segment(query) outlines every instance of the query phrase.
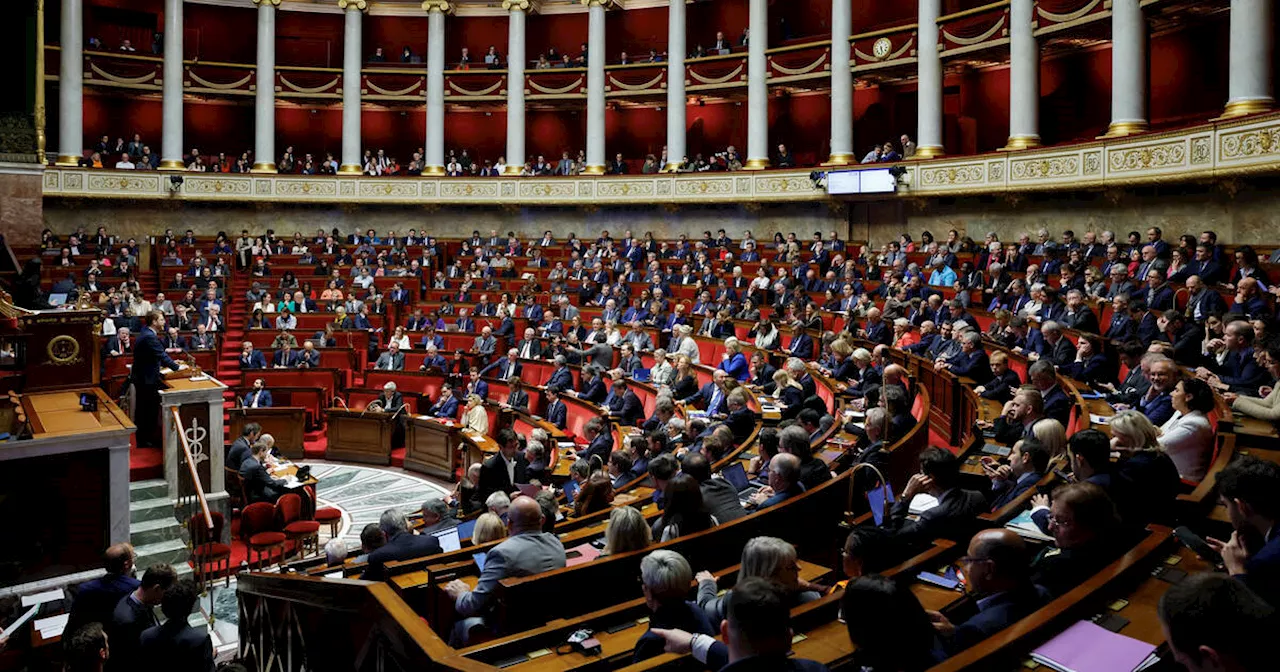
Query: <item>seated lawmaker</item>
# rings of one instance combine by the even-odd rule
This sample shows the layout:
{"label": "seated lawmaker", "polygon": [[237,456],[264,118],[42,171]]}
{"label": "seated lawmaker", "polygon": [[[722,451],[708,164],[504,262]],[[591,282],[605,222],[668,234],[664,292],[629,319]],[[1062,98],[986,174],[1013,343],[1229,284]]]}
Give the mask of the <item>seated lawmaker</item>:
{"label": "seated lawmaker", "polygon": [[370,581],[381,581],[386,580],[385,566],[387,562],[404,560],[438,554],[443,552],[438,539],[432,534],[417,535],[409,531],[407,517],[397,509],[392,508],[383,512],[378,523],[379,528],[385,541],[378,549],[370,553],[367,559],[367,566],[360,579]]}
{"label": "seated lawmaker", "polygon": [[566,562],[564,547],[555,534],[542,531],[544,515],[537,501],[526,496],[519,496],[512,502],[508,511],[508,538],[489,550],[480,576],[474,590],[462,581],[455,579],[445,586],[460,618],[455,625],[450,642],[454,647],[465,646],[474,628],[491,629],[492,625],[488,621],[496,607],[495,598],[501,579],[528,576],[564,567]]}
{"label": "seated lawmaker", "polygon": [[1217,474],[1215,483],[1220,499],[1226,506],[1233,528],[1230,538],[1224,541],[1213,538],[1207,540],[1221,555],[1228,572],[1247,586],[1270,604],[1280,603],[1280,534],[1275,534],[1280,527],[1280,465],[1251,456],[1243,456]]}
{"label": "seated lawmaker", "polygon": [[286,343],[277,349],[272,358],[272,368],[278,369],[285,368],[294,368],[297,364],[297,356],[294,352],[289,344]]}
{"label": "seated lawmaker", "polygon": [[976,599],[977,613],[963,622],[955,623],[940,612],[930,611],[930,615],[947,651],[953,654],[975,645],[1025,617],[1047,602],[1047,594],[1029,580],[1026,546],[1022,539],[1012,530],[999,528],[981,531],[972,537],[966,554],[960,561],[965,575],[967,592]]}
{"label": "seated lawmaker", "polygon": [[983,429],[992,431],[997,442],[1011,445],[1021,438],[1033,437],[1032,428],[1037,421],[1043,418],[1043,398],[1037,390],[1030,386],[1023,386],[1015,392],[1012,399],[1004,405],[1000,416],[993,422],[978,421],[976,424]]}
{"label": "seated lawmaker", "polygon": [[1054,546],[1044,549],[1034,560],[1031,567],[1033,583],[1044,588],[1054,597],[1064,594],[1082,583],[1118,557],[1130,545],[1123,542],[1129,536],[1122,532],[1119,515],[1113,502],[1099,486],[1089,483],[1072,483],[1058,488],[1053,492],[1048,531],[1054,538]]}
{"label": "seated lawmaker", "polygon": [[428,412],[431,417],[453,419],[457,417],[459,404],[458,399],[454,396],[452,386],[446,382],[441,385],[439,398],[430,408]]}
{"label": "seated lawmaker", "polygon": [[[273,403],[271,392],[265,388],[265,380],[258,378],[254,380],[252,389],[245,396],[242,405],[246,408],[268,408],[272,407]],[[233,466],[228,464],[228,467]]]}
{"label": "seated lawmaker", "polygon": [[261,369],[266,368],[265,358],[260,351],[255,350],[253,343],[245,340],[242,344],[242,351],[239,357],[239,366],[241,370]]}
{"label": "seated lawmaker", "polygon": [[[910,547],[925,544],[937,538],[962,539],[968,536],[974,527],[977,515],[988,510],[986,498],[982,493],[959,487],[960,460],[947,450],[930,446],[920,454],[920,472],[912,476],[892,509],[890,526],[901,543]],[[909,520],[910,504],[917,494],[930,494],[937,500],[936,505],[920,514],[916,520]]]}
{"label": "seated lawmaker", "polygon": [[757,510],[767,508],[803,493],[807,488],[800,482],[801,470],[799,457],[788,453],[779,453],[768,462],[768,485],[753,493],[747,501],[747,506]]}
{"label": "seated lawmaker", "polygon": [[404,354],[400,352],[398,344],[392,342],[389,346],[388,351],[380,355],[375,365],[375,370],[398,371],[403,371],[405,358]]}
{"label": "seated lawmaker", "polygon": [[270,476],[264,465],[269,453],[269,447],[259,440],[252,445],[250,455],[239,467],[239,471],[243,485],[245,499],[250,503],[263,502],[274,503],[287,490],[286,481]]}
{"label": "seated lawmaker", "polygon": [[[796,548],[779,537],[757,536],[748,541],[742,550],[740,570],[737,577],[739,584],[748,579],[757,578],[773,582],[783,590],[790,608],[819,599],[826,588],[799,579]],[[726,616],[734,588],[719,592],[716,577],[707,571],[701,571],[695,577],[698,583],[697,598],[698,604],[712,622],[721,622]]]}
{"label": "seated lawmaker", "polygon": [[1175,385],[1171,398],[1175,413],[1160,429],[1158,440],[1160,446],[1176,465],[1181,478],[1196,482],[1203,480],[1213,457],[1216,440],[1214,428],[1206,415],[1213,410],[1215,402],[1212,392],[1206,383],[1197,379],[1184,378]]}
{"label": "seated lawmaker", "polygon": [[1280,626],[1280,619],[1275,608],[1249,587],[1229,577],[1213,573],[1199,573],[1168,587],[1158,604],[1158,615],[1174,658],[1185,663],[1188,670],[1266,670],[1274,666],[1275,660],[1272,636]]}
{"label": "seated lawmaker", "polygon": [[1008,364],[1008,354],[1002,351],[995,351],[989,355],[988,359],[993,378],[985,384],[977,386],[975,390],[982,398],[995,400],[1002,403],[1006,403],[1011,400],[1015,391],[1024,384],[1018,373],[1010,368]]}
{"label": "seated lawmaker", "polygon": [[980,333],[973,330],[968,330],[960,337],[961,349],[958,354],[946,360],[937,360],[935,368],[948,371],[957,376],[967,377],[982,381],[988,380],[991,368],[986,353],[982,346]]}
{"label": "seated lawmaker", "polygon": [[992,482],[990,494],[992,512],[1012,502],[1036,484],[1047,471],[1050,459],[1050,451],[1036,438],[1024,438],[1015,443],[1009,455],[1007,464],[1000,464],[992,458],[984,457],[982,461],[982,468]]}
{"label": "seated lawmaker", "polygon": [[[657,550],[650,553],[641,560],[640,567],[641,584],[646,606],[651,612],[648,625],[650,630],[642,635],[635,645],[632,662],[638,662],[663,654],[665,640],[653,630],[675,629],[694,634],[701,634],[714,637],[719,631],[718,624],[713,624],[698,605],[686,599],[694,575],[689,563],[678,553],[668,550]],[[635,510],[621,506],[619,510]]]}
{"label": "seated lawmaker", "polygon": [[560,394],[555,390],[548,388],[544,392],[547,402],[547,407],[545,419],[559,429],[564,430],[567,424],[567,408],[562,400],[560,400]]}
{"label": "seated lawmaker", "polygon": [[[1224,400],[1231,404],[1232,410],[1238,413],[1270,422],[1280,421],[1280,385],[1272,387],[1271,391],[1261,399],[1251,394],[1240,394],[1229,392],[1223,394]],[[1277,339],[1265,346],[1265,353],[1264,357],[1268,374],[1273,378],[1280,379],[1280,339]]]}
{"label": "seated lawmaker", "polygon": [[482,398],[476,394],[469,394],[466,398],[466,405],[462,420],[463,428],[481,435],[488,435],[489,427],[488,413],[484,407]]}

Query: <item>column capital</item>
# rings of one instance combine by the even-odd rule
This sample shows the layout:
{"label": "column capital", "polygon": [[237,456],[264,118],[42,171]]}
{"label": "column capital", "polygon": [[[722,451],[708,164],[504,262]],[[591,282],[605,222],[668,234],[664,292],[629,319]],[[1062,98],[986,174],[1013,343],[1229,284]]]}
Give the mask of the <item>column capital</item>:
{"label": "column capital", "polygon": [[281,0],[251,0],[253,4],[258,5],[269,4],[277,7],[281,4]]}
{"label": "column capital", "polygon": [[422,9],[429,13],[433,11],[439,11],[446,14],[452,14],[455,10],[455,4],[450,0],[424,0],[422,3]]}
{"label": "column capital", "polygon": [[606,10],[618,7],[619,5],[618,0],[580,0],[580,2],[583,6],[590,7],[596,5],[603,6]]}
{"label": "column capital", "polygon": [[340,9],[347,10],[353,8],[362,12],[367,10],[368,6],[368,0],[337,0],[337,3]]}
{"label": "column capital", "polygon": [[531,13],[535,13],[539,11],[540,7],[540,0],[502,0],[501,5],[503,9],[508,11],[515,10]]}

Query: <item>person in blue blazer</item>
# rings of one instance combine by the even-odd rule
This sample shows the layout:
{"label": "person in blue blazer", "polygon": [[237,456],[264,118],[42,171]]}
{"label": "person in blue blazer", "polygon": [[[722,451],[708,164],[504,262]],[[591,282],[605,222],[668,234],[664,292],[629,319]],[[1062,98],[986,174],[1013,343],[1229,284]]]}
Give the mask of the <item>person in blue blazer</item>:
{"label": "person in blue blazer", "polygon": [[973,536],[968,547],[966,567],[967,589],[970,595],[977,599],[977,613],[965,621],[954,624],[942,614],[933,615],[935,627],[943,634],[944,647],[953,654],[975,645],[1032,613],[1047,602],[1049,597],[1045,590],[1031,583],[1028,573],[1026,558],[1026,545],[1015,532],[1003,528],[984,530]]}
{"label": "person in blue blazer", "polygon": [[[1274,533],[1280,520],[1275,505],[1280,488],[1280,466],[1253,456],[1244,456],[1225,468],[1216,478],[1216,487],[1223,500],[1227,502],[1235,530],[1228,541],[1209,538],[1208,543],[1221,554],[1228,573],[1241,581],[1270,604],[1280,600],[1280,536]],[[1245,539],[1261,539],[1258,546],[1246,545]]]}
{"label": "person in blue blazer", "polygon": [[564,403],[559,397],[559,391],[548,387],[544,394],[547,400],[547,409],[545,419],[552,424],[561,430],[565,429],[567,422],[567,408]]}
{"label": "person in blue blazer", "polygon": [[798,331],[793,336],[787,348],[787,352],[793,356],[798,357],[807,361],[813,359],[813,342],[811,337],[803,331]]}
{"label": "person in blue blazer", "polygon": [[603,403],[608,393],[603,378],[601,368],[591,365],[584,369],[588,377],[581,390],[577,395],[579,399],[597,404]]}
{"label": "person in blue blazer", "polygon": [[464,396],[468,396],[474,394],[482,399],[487,399],[489,387],[487,382],[481,380],[481,371],[477,368],[472,368],[469,372]]}
{"label": "person in blue blazer", "polygon": [[473,319],[468,316],[466,309],[459,309],[457,321],[457,331],[464,333],[471,333],[475,331],[475,324]]}
{"label": "person in blue blazer", "polygon": [[957,356],[936,366],[949,371],[955,375],[972,378],[981,382],[989,381],[991,376],[990,363],[981,343],[981,334],[970,330],[965,332],[961,340],[961,351]]}
{"label": "person in blue blazer", "polygon": [[261,351],[257,351],[251,342],[245,341],[242,346],[242,351],[239,360],[239,366],[241,370],[245,370],[262,369],[266,368],[266,361]]}
{"label": "person in blue blazer", "polygon": [[1139,295],[1140,302],[1144,304],[1148,310],[1158,312],[1174,307],[1174,292],[1167,284],[1164,271],[1159,268],[1153,268],[1147,271],[1146,277],[1147,285],[1146,290]]}
{"label": "person in blue blazer", "polygon": [[440,387],[440,397],[430,408],[428,412],[433,418],[446,418],[453,419],[457,418],[459,402],[457,397],[453,393],[452,385],[445,383]]}
{"label": "person in blue blazer", "polygon": [[254,381],[252,389],[245,395],[242,405],[247,408],[270,408],[273,404],[273,400],[271,392],[265,388],[265,383],[263,379],[259,378]]}
{"label": "person in blue blazer", "polygon": [[1062,374],[1074,379],[1086,382],[1091,386],[1101,383],[1115,383],[1114,376],[1111,371],[1111,367],[1099,344],[1093,338],[1080,338],[1075,360],[1059,369]]}
{"label": "person in blue blazer", "polygon": [[992,512],[1012,502],[1035,485],[1045,473],[1051,456],[1045,446],[1036,438],[1024,438],[1015,443],[1011,451],[1006,465],[983,462],[982,467],[987,476],[992,480],[990,495]]}
{"label": "person in blue blazer", "polygon": [[1053,365],[1046,361],[1038,361],[1030,366],[1028,370],[1028,377],[1031,384],[1042,393],[1044,405],[1043,416],[1057,420],[1067,428],[1070,410],[1073,405],[1069,398],[1058,383]]}
{"label": "person in blue blazer", "polygon": [[887,344],[891,343],[892,337],[892,331],[888,323],[883,320],[879,309],[873,308],[867,311],[866,323],[862,331],[865,339],[878,344]]}
{"label": "person in blue blazer", "polygon": [[297,364],[297,354],[285,343],[274,352],[272,359],[272,368],[294,368]]}
{"label": "person in blue blazer", "polygon": [[482,376],[492,375],[501,380],[508,380],[514,377],[520,377],[522,370],[522,366],[518,361],[516,348],[509,349],[506,357],[496,360],[480,371]]}
{"label": "person in blue blazer", "polygon": [[438,554],[442,552],[440,544],[434,535],[416,535],[409,531],[406,517],[397,509],[389,509],[380,516],[379,526],[386,543],[368,556],[366,569],[360,578],[367,581],[381,581],[386,579],[385,564],[390,561],[401,560]]}
{"label": "person in blue blazer", "polygon": [[571,371],[566,366],[566,358],[562,355],[557,355],[554,360],[554,369],[545,384],[545,388],[550,391],[560,392],[573,388],[573,379]]}
{"label": "person in blue blazer", "polygon": [[736,338],[729,337],[725,342],[725,352],[722,357],[722,361],[718,368],[726,372],[726,374],[740,382],[746,382],[750,377],[749,364],[746,356],[742,353],[740,344]]}
{"label": "person in blue blazer", "polygon": [[426,353],[423,362],[420,366],[419,371],[425,371],[429,369],[437,369],[441,371],[445,371],[449,368],[449,363],[447,359],[439,354],[438,349],[433,346],[427,346]]}
{"label": "person in blue blazer", "polygon": [[600,417],[593,417],[585,425],[583,429],[583,437],[588,443],[587,447],[576,453],[575,457],[589,460],[593,457],[598,457],[602,464],[607,464],[609,456],[613,448],[613,440],[612,433],[609,429],[606,420]]}

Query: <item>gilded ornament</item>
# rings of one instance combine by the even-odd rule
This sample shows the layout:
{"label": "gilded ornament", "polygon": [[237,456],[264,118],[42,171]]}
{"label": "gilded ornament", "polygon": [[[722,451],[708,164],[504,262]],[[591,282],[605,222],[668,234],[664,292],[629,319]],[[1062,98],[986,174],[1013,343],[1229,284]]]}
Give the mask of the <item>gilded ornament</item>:
{"label": "gilded ornament", "polygon": [[60,366],[75,364],[81,362],[80,353],[81,349],[78,341],[73,337],[66,335],[59,335],[49,341],[46,348],[46,353],[49,358],[50,363]]}

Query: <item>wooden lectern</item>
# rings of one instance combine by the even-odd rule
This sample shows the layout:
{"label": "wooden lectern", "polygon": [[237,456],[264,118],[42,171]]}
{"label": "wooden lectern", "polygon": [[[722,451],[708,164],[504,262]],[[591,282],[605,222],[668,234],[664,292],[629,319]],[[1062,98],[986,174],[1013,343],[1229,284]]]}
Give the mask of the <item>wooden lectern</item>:
{"label": "wooden lectern", "polygon": [[240,436],[244,425],[253,422],[260,424],[263,433],[271,435],[275,441],[275,446],[280,453],[293,461],[305,458],[304,447],[306,408],[299,406],[276,406],[267,408],[253,408],[243,407],[231,409],[229,413],[230,430],[229,435],[233,439]]}
{"label": "wooden lectern", "polygon": [[392,419],[392,414],[375,411],[354,411],[332,407],[328,412],[328,443],[325,459],[368,463],[389,466],[394,423],[398,421]]}
{"label": "wooden lectern", "polygon": [[456,422],[451,423],[424,416],[417,416],[412,418],[407,427],[405,445],[406,449],[404,468],[453,481],[456,477],[455,466],[460,437],[460,430]]}

